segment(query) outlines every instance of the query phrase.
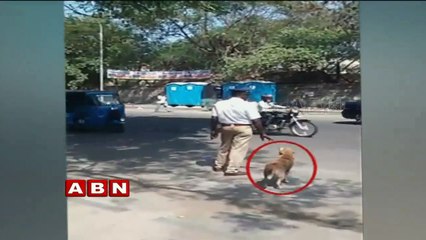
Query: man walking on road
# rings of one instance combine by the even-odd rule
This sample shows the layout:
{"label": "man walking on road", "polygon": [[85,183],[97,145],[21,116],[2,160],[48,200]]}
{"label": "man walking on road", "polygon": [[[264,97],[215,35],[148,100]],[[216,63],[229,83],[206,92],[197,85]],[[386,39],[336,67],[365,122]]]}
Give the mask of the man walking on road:
{"label": "man walking on road", "polygon": [[157,106],[156,107],[155,112],[159,112],[162,106],[167,112],[170,112],[169,108],[168,110],[168,105],[166,96],[160,95],[157,96],[158,101],[156,102]]}
{"label": "man walking on road", "polygon": [[253,124],[259,130],[262,141],[265,139],[272,140],[271,138],[264,133],[264,130],[260,119],[261,117],[256,107],[247,101],[250,89],[240,88],[234,90],[231,99],[220,101],[215,104],[212,110],[211,127],[211,139],[215,139],[220,134],[221,143],[213,169],[215,171],[224,171],[225,176],[234,176],[245,175],[245,172],[240,171],[240,168],[247,154],[250,140],[252,138],[253,134],[251,125]]}

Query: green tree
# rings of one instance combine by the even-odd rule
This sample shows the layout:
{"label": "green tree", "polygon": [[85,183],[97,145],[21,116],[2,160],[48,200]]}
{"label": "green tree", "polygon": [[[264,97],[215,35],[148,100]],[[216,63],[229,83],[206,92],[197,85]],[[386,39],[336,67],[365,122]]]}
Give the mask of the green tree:
{"label": "green tree", "polygon": [[231,57],[226,58],[226,63],[223,69],[227,76],[238,76],[250,74],[254,77],[260,77],[269,71],[279,69],[284,69],[292,71],[310,71],[323,70],[331,63],[339,62],[352,57],[346,50],[346,39],[349,37],[347,32],[340,29],[328,29],[306,28],[300,28],[284,29],[276,33],[269,41],[269,43],[253,50],[250,53],[243,56]]}
{"label": "green tree", "polygon": [[142,31],[153,41],[163,41],[171,38],[191,44],[193,50],[207,62],[205,65],[218,70],[223,63],[224,57],[237,54],[243,54],[249,51],[251,47],[264,41],[267,33],[265,20],[269,17],[273,17],[274,12],[269,9],[267,4],[263,2],[233,1],[221,1],[217,2],[209,1],[155,2],[140,2],[106,1],[104,2],[97,2],[98,13],[119,19],[135,29]]}
{"label": "green tree", "polygon": [[336,72],[335,65],[345,60],[359,60],[359,35],[358,12],[358,3],[354,1],[332,1],[317,2],[315,1],[283,1],[270,3],[287,18],[283,20],[270,21],[268,29],[269,33],[266,42],[267,44],[255,47],[247,54],[237,56],[227,57],[223,69],[227,76],[231,77],[246,76],[259,77],[271,70],[281,69],[289,71],[315,71],[319,70],[327,73]]}
{"label": "green tree", "polygon": [[192,44],[185,41],[178,41],[173,43],[167,44],[160,46],[154,51],[150,55],[149,65],[153,69],[166,71],[171,70],[179,71],[195,69],[209,69],[211,65],[209,61],[204,58],[204,54],[197,49],[193,48]]}
{"label": "green tree", "polygon": [[152,67],[160,69],[182,69],[209,68],[218,72],[223,72],[230,77],[249,74],[258,76],[274,69],[309,71],[319,69],[325,71],[329,65],[343,60],[359,58],[359,42],[358,1],[352,1],[166,1],[143,1],[139,2],[121,1],[99,1],[94,3],[82,1],[81,5],[92,6],[93,16],[101,16],[119,21],[127,27],[142,34],[153,44],[157,46],[154,51],[149,52],[146,60]]}
{"label": "green tree", "polygon": [[94,87],[98,85],[99,79],[100,51],[100,45],[99,24],[102,24],[103,30],[104,69],[110,68],[127,69],[137,69],[151,49],[145,38],[121,26],[113,21],[92,18],[90,17],[68,17],[65,21],[66,68],[66,73],[67,87],[71,88]]}

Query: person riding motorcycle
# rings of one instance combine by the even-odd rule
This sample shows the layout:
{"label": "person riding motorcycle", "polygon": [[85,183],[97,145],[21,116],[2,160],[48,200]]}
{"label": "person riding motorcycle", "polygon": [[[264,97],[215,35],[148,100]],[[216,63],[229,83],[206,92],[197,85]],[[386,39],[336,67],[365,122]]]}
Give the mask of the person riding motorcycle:
{"label": "person riding motorcycle", "polygon": [[[266,132],[272,132],[281,133],[285,129],[290,129],[291,133],[296,136],[305,137],[312,137],[317,133],[318,129],[316,125],[309,120],[300,118],[298,108],[293,107],[289,106],[289,107],[273,104],[273,95],[263,95],[260,102],[252,102],[257,105],[259,111],[261,116],[262,125]],[[254,127],[253,131],[258,131]]]}
{"label": "person riding motorcycle", "polygon": [[262,95],[261,97],[261,101],[258,102],[258,108],[260,113],[270,111],[274,109],[286,109],[287,107],[279,105],[274,104],[273,101],[273,96],[269,94],[267,95]]}
{"label": "person riding motorcycle", "polygon": [[258,102],[258,109],[262,117],[262,121],[265,125],[272,117],[269,113],[277,109],[287,109],[287,107],[279,105],[274,104],[273,101],[273,96],[269,94],[267,95],[262,95],[261,97],[261,101]]}

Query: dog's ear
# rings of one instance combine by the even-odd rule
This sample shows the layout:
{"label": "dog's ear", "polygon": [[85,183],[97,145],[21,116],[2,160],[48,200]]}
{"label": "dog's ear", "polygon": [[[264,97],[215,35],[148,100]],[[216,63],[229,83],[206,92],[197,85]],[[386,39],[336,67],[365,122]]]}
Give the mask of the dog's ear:
{"label": "dog's ear", "polygon": [[285,149],[286,148],[283,147],[279,148],[279,155],[283,155]]}

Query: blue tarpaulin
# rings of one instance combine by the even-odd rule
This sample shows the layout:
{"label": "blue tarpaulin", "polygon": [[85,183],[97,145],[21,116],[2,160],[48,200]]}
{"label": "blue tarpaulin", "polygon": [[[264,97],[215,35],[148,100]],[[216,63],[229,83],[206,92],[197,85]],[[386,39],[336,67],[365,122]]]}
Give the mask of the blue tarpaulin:
{"label": "blue tarpaulin", "polygon": [[202,94],[203,90],[207,83],[201,82],[173,82],[175,83],[170,83],[166,85],[166,95],[168,104],[172,106],[202,106]]}
{"label": "blue tarpaulin", "polygon": [[264,81],[259,81],[253,80],[255,81],[249,81],[233,82],[225,83],[222,87],[222,89],[223,99],[227,99],[231,97],[231,91],[237,87],[242,87],[251,89],[250,90],[250,94],[249,101],[253,101],[257,102],[261,100],[261,96],[264,95],[268,94],[272,95],[274,103],[276,100],[276,85],[274,82]]}

